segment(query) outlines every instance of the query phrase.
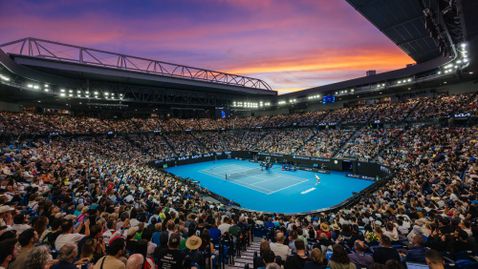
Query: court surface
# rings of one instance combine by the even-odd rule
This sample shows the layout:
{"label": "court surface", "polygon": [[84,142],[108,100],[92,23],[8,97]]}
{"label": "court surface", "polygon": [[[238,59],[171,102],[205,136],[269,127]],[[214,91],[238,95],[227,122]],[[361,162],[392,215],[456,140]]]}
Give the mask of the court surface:
{"label": "court surface", "polygon": [[[219,160],[171,167],[165,170],[183,178],[189,178],[199,181],[201,186],[238,203],[244,208],[253,210],[284,213],[297,213],[331,207],[338,204],[351,196],[353,192],[358,192],[374,183],[370,181],[346,177],[344,172],[331,172],[331,174],[319,174],[321,181],[317,185],[315,177],[316,173],[302,170],[292,171],[282,171],[280,165],[274,165],[272,169],[262,171],[258,163],[241,160]],[[229,178],[226,180],[226,173]]]}

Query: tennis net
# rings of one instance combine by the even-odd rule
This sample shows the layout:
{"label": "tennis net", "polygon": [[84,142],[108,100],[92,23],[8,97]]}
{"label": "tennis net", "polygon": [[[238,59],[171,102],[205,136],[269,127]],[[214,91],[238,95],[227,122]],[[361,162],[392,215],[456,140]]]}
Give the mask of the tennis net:
{"label": "tennis net", "polygon": [[260,169],[262,168],[254,168],[252,169],[248,169],[243,171],[231,173],[227,173],[227,179],[230,180],[239,179],[248,176],[260,174],[262,170]]}

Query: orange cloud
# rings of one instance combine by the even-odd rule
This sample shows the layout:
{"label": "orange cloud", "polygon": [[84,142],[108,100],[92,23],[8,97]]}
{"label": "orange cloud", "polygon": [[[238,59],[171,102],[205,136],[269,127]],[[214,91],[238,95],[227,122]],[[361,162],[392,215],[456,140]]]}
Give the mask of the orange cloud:
{"label": "orange cloud", "polygon": [[369,69],[374,69],[382,71],[396,69],[404,67],[411,62],[410,58],[406,55],[390,51],[368,51],[359,50],[345,55],[333,55],[333,53],[322,55],[318,57],[315,55],[303,55],[299,58],[276,60],[272,60],[260,63],[253,63],[244,66],[233,68],[226,70],[229,72],[241,74],[269,73],[286,72],[311,71],[317,72],[322,71],[360,70],[365,71]]}

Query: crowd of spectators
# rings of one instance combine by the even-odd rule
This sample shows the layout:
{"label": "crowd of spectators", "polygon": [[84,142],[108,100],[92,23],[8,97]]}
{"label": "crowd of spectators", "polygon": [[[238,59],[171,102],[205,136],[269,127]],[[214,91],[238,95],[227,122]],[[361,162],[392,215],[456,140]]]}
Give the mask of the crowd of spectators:
{"label": "crowd of spectators", "polygon": [[[427,263],[431,268],[441,268],[444,254],[454,260],[464,259],[477,251],[478,223],[478,127],[441,127],[435,124],[417,125],[410,128],[368,129],[326,129],[298,128],[233,130],[217,132],[185,132],[180,121],[156,125],[154,119],[144,128],[172,128],[165,134],[132,134],[127,136],[113,135],[21,139],[2,142],[0,152],[0,267],[33,269],[92,268],[98,269],[121,268],[208,268],[220,250],[215,247],[249,237],[252,229],[265,232],[256,267],[293,269],[314,268],[403,268],[403,262]],[[378,160],[391,168],[394,176],[372,193],[364,194],[356,203],[331,212],[294,216],[242,211],[228,207],[226,203],[204,198],[213,194],[191,181],[180,179],[147,165],[147,161],[160,156],[182,156],[218,150],[255,148],[271,152],[295,152],[302,155],[332,157],[342,147],[341,155],[354,155],[366,159],[379,153]],[[0,122],[4,133],[9,130],[19,133],[43,133],[66,125],[70,131],[80,127],[66,123],[51,123],[64,117],[66,122],[75,120],[70,116],[44,116],[28,113],[18,114],[2,113]],[[476,96],[446,107],[442,115],[461,108],[476,109]],[[81,127],[83,132],[102,133],[113,120],[91,119],[99,125]],[[414,117],[434,118],[430,111],[442,101],[429,101],[425,98],[419,104],[432,104]],[[354,117],[359,123],[372,117],[376,110],[363,108]],[[115,127],[118,132],[131,128],[119,122]],[[336,111],[337,118],[345,120],[343,113],[352,108]],[[88,118],[80,118],[78,122],[90,122]],[[206,124],[200,124],[201,130],[209,129]],[[26,115],[29,123],[22,125]],[[138,126],[145,120],[138,120]]]}
{"label": "crowd of spectators", "polygon": [[304,145],[314,134],[313,129],[309,128],[289,128],[285,129],[273,129],[268,131],[267,133],[252,149],[256,151],[275,153],[288,154],[293,154],[298,149]]}
{"label": "crowd of spectators", "polygon": [[204,146],[200,144],[196,137],[190,132],[178,132],[170,135],[165,136],[168,144],[172,145],[173,148],[177,156],[185,156],[196,155],[209,152]]}
{"label": "crowd of spectators", "polygon": [[349,140],[353,133],[354,133],[355,129],[324,129],[316,131],[313,137],[301,148],[295,153],[298,155],[305,156],[320,157],[329,158],[333,157],[342,146]]}
{"label": "crowd of spectators", "polygon": [[424,121],[434,119],[443,118],[447,118],[452,117],[454,113],[461,113],[468,112],[475,113],[478,111],[469,111],[468,109],[474,107],[476,110],[476,105],[475,101],[476,95],[468,94],[460,94],[458,95],[441,95],[437,97],[423,97],[418,99],[420,103],[410,116],[411,120],[418,121]]}
{"label": "crowd of spectators", "polygon": [[366,128],[360,130],[356,132],[352,138],[341,148],[336,157],[341,158],[353,158],[364,161],[368,161],[373,160],[375,156],[399,135],[403,130],[402,128],[384,128],[376,129]]}
{"label": "crowd of spectators", "polygon": [[408,116],[415,108],[419,103],[419,99],[410,99],[403,102],[389,103],[391,102],[377,104],[377,108],[376,112],[373,117],[373,121],[379,120],[382,123],[391,123],[400,122],[406,119]]}
{"label": "crowd of spectators", "polygon": [[376,104],[358,104],[346,107],[311,112],[244,117],[234,117],[216,120],[207,118],[192,119],[162,118],[155,117],[145,118],[113,119],[104,119],[89,117],[80,117],[63,114],[42,114],[30,112],[13,113],[9,112],[0,112],[0,134],[9,134],[16,135],[27,134],[31,135],[55,133],[66,134],[100,134],[110,132],[120,133],[189,131],[242,129],[259,128],[278,128],[300,126],[316,126],[322,123],[332,123],[344,125],[354,124],[358,125],[377,120],[386,123],[408,121],[431,121],[441,118],[447,118],[456,113],[470,113],[476,116],[478,111],[477,103],[478,94],[442,95],[431,97],[419,97],[396,101],[389,100]]}

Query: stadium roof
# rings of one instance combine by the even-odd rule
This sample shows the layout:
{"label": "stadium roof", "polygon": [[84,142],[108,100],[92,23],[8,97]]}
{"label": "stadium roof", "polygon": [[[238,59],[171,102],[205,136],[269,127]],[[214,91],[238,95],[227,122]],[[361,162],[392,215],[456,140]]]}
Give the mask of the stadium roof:
{"label": "stadium roof", "polygon": [[[385,1],[369,0],[347,0],[354,8],[372,23],[398,46],[418,63],[428,61],[441,56],[441,52],[437,44],[426,27],[424,9],[429,8],[437,13],[443,12],[442,5],[447,5],[454,1],[442,1],[442,3],[436,0],[427,1],[417,0],[389,0]],[[462,1],[457,1],[457,7],[459,13],[476,12],[471,10],[466,10],[462,7],[473,1],[464,0]],[[476,24],[472,27],[476,28]]]}
{"label": "stadium roof", "polygon": [[0,45],[0,49],[9,54],[17,64],[34,67],[43,71],[53,70],[55,74],[64,73],[72,74],[77,73],[101,76],[102,78],[125,77],[140,80],[150,79],[169,87],[173,86],[182,85],[191,89],[196,88],[207,87],[225,90],[234,90],[249,94],[276,94],[267,83],[259,79],[217,71],[176,64],[150,59],[72,45],[35,38],[25,38]]}

